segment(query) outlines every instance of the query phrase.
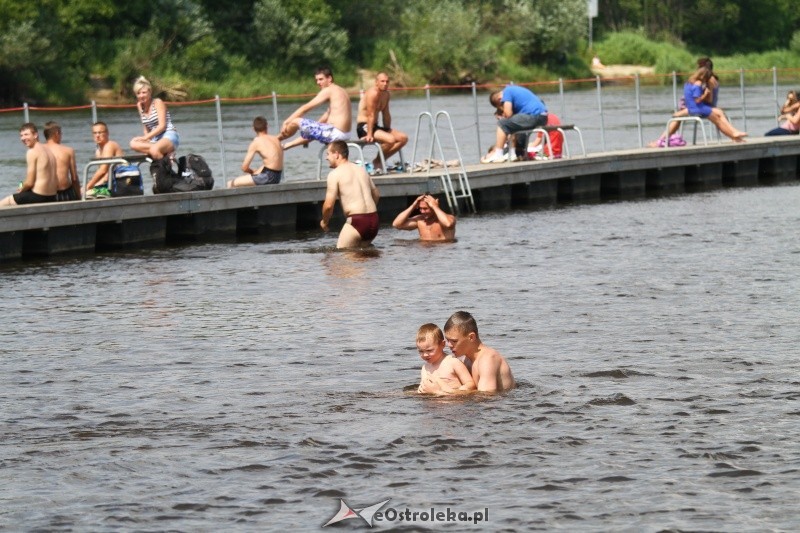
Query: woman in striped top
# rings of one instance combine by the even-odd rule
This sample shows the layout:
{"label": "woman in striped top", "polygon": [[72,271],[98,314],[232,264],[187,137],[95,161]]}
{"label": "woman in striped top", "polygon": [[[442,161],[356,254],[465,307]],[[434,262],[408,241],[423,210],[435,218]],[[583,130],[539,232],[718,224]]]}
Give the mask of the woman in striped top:
{"label": "woman in striped top", "polygon": [[172,122],[170,114],[163,100],[152,97],[152,85],[145,77],[140,76],[132,86],[137,99],[137,108],[143,125],[144,135],[131,139],[130,146],[135,151],[146,154],[154,160],[158,160],[173,154],[179,146],[179,137],[177,131]]}

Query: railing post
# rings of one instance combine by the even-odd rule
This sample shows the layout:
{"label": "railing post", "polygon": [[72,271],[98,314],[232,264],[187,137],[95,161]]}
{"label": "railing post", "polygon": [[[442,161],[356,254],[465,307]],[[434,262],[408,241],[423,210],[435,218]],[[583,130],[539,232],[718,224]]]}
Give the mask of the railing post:
{"label": "railing post", "polygon": [[220,150],[223,182],[223,188],[227,187],[226,163],[223,134],[223,129],[221,109],[221,101],[219,95],[215,95],[217,116],[218,132],[218,137]]}
{"label": "railing post", "polygon": [[428,111],[432,116],[432,106],[430,90],[430,86],[431,85],[427,84],[425,85],[425,89],[427,104]]}
{"label": "railing post", "polygon": [[640,74],[637,72],[635,75],[635,89],[636,107],[637,123],[639,138],[639,148],[644,147],[641,107],[640,82]]}
{"label": "railing post", "polygon": [[559,78],[559,89],[561,109],[561,120],[567,121],[565,100],[564,91],[564,83],[563,78]]}
{"label": "railing post", "polygon": [[601,79],[599,75],[596,75],[597,98],[598,106],[598,110],[600,122],[600,126],[601,142],[602,151],[606,151],[605,135],[604,126],[604,117],[602,105],[601,83]]}
{"label": "railing post", "polygon": [[23,103],[23,122],[26,123],[30,122],[29,109],[29,107],[28,103]]}
{"label": "railing post", "polygon": [[677,76],[676,71],[672,71],[672,75],[673,97],[673,111],[677,111],[678,109],[677,83]]}
{"label": "railing post", "polygon": [[276,132],[280,131],[278,111],[277,98],[276,92],[272,91],[273,118],[275,126],[274,127],[274,131]]}
{"label": "railing post", "polygon": [[747,131],[747,124],[746,103],[745,99],[744,76],[744,69],[740,68],[740,90],[742,106],[743,124],[743,131]]}
{"label": "railing post", "polygon": [[774,98],[776,105],[776,122],[780,118],[781,103],[778,99],[777,84],[777,70],[775,66],[772,67],[773,81],[773,90]]}
{"label": "railing post", "polygon": [[92,118],[92,125],[96,123],[98,121],[97,112],[97,108],[96,101],[92,100],[91,102]]}
{"label": "railing post", "polygon": [[482,156],[482,151],[480,131],[480,127],[478,105],[477,99],[476,82],[471,83],[475,120],[477,143],[478,160],[480,160]]}

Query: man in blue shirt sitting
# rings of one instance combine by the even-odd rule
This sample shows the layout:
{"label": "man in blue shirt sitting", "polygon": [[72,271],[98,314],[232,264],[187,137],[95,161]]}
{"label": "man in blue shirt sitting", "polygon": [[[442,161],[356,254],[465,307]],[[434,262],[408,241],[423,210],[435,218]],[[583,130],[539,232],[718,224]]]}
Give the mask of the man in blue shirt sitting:
{"label": "man in blue shirt sitting", "polygon": [[[503,150],[510,134],[520,131],[529,130],[546,125],[547,121],[547,110],[543,102],[529,89],[515,85],[507,85],[501,90],[493,92],[490,96],[490,104],[497,109],[498,122],[496,143],[493,149],[481,159],[481,163],[494,163],[504,161],[505,157]],[[516,152],[524,157],[526,146],[526,138],[518,138],[516,144]]]}

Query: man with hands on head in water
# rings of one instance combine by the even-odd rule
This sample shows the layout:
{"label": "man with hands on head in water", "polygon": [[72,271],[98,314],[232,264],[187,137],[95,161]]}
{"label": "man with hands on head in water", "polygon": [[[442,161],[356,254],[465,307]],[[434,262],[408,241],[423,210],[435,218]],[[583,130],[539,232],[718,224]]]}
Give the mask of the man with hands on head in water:
{"label": "man with hands on head in water", "polygon": [[370,244],[377,234],[379,226],[379,217],[377,211],[377,205],[380,195],[373,181],[364,168],[349,161],[349,151],[346,141],[332,141],[327,148],[327,157],[332,171],[328,174],[326,194],[322,209],[322,218],[319,224],[323,231],[328,231],[336,200],[340,200],[343,212],[347,219],[341,230],[337,243],[337,248],[355,248]]}
{"label": "man with hands on head in water", "polygon": [[497,392],[513,389],[516,384],[508,364],[505,359],[498,351],[483,344],[479,337],[476,321],[470,313],[463,311],[457,311],[449,318],[444,327],[444,333],[447,344],[455,357],[465,356],[467,360],[463,361],[470,370],[478,391],[489,392]]}
{"label": "man with hands on head in water", "polygon": [[[393,227],[402,230],[412,230],[417,229],[421,240],[428,241],[455,241],[455,228],[456,220],[454,216],[443,211],[439,206],[438,200],[429,194],[423,194],[416,198],[414,202],[405,210],[398,215],[393,222]],[[411,216],[415,209],[419,209],[419,214]]]}

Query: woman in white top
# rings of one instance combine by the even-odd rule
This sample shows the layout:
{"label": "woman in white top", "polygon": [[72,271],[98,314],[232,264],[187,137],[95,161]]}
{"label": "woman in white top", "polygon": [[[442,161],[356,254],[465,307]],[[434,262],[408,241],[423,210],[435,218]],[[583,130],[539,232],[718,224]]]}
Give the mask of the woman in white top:
{"label": "woman in white top", "polygon": [[152,98],[152,87],[150,82],[141,75],[134,83],[133,89],[137,99],[137,108],[143,125],[144,135],[131,139],[130,146],[135,151],[146,154],[154,160],[159,160],[174,153],[179,145],[179,137],[165,103],[161,98]]}

